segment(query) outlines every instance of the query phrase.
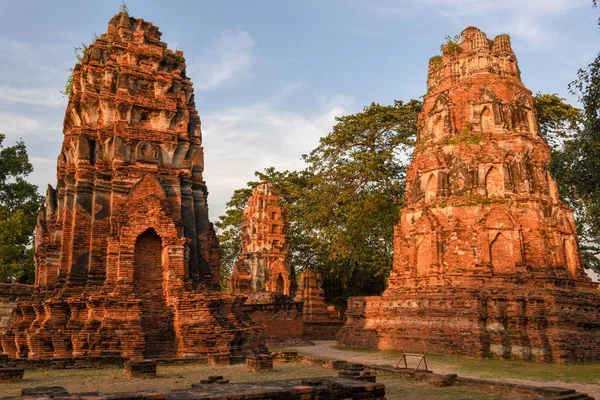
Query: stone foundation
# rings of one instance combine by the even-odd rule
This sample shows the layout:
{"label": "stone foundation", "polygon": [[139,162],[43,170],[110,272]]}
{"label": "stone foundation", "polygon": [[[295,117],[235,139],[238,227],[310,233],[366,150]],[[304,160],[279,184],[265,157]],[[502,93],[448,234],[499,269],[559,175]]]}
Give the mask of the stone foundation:
{"label": "stone foundation", "polygon": [[231,363],[231,354],[227,353],[212,353],[214,354],[209,354],[209,364],[214,365],[230,365]]}
{"label": "stone foundation", "polygon": [[495,289],[478,289],[472,286],[438,288],[434,290],[426,290],[389,293],[379,296],[349,298],[347,314],[347,322],[338,335],[338,343],[353,347],[373,347],[385,350],[401,350],[407,352],[429,352],[484,357],[510,358],[561,363],[575,363],[596,362],[600,357],[600,342],[597,336],[600,326],[595,318],[600,311],[600,300],[593,284],[580,283],[574,287],[573,282],[549,281],[538,281],[539,287],[520,285],[504,280],[496,282]]}
{"label": "stone foundation", "polygon": [[92,397],[101,400],[107,399],[114,400],[178,398],[211,400],[232,399],[254,399],[258,400],[277,399],[302,400],[330,400],[340,399],[385,400],[385,386],[381,384],[365,383],[341,378],[325,377],[323,378],[297,379],[233,384],[223,379],[214,381],[209,379],[204,383],[194,384],[188,389],[179,389],[171,391],[147,391],[132,393],[116,393],[105,395],[97,392],[82,394],[69,394],[63,387],[43,387],[31,389],[23,389],[21,397],[10,397],[14,400],[20,399],[24,400],[33,398],[40,399],[46,399],[63,396],[73,400],[82,400]]}

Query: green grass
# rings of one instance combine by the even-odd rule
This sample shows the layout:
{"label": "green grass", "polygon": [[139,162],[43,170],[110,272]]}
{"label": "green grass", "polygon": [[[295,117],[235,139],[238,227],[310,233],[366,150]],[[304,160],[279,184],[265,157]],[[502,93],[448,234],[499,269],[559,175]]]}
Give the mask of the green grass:
{"label": "green grass", "polygon": [[[429,368],[435,372],[436,367],[448,369],[460,375],[469,375],[484,379],[496,379],[503,378],[522,379],[543,382],[558,381],[563,382],[589,384],[600,384],[600,363],[588,364],[555,364],[517,360],[485,359],[426,353],[426,358]],[[365,355],[371,354],[389,358],[391,364],[395,365],[403,352],[394,350],[386,351],[380,351],[370,348],[352,348],[333,346],[338,350],[361,353]]]}
{"label": "green grass", "polygon": [[[220,366],[213,366],[202,364],[195,364],[168,366],[159,366],[156,379],[132,379],[124,377],[123,368],[109,367],[95,369],[63,370],[42,370],[26,371],[24,382],[3,383],[0,387],[0,397],[19,395],[23,387],[50,386],[62,386],[71,393],[90,391],[98,391],[102,393],[129,392],[140,390],[160,390],[182,388],[189,388],[192,383],[196,383],[210,375],[222,375],[232,383],[242,382],[265,381],[306,377],[337,376],[337,371],[315,366],[311,366],[294,363],[275,363],[273,372],[254,373],[247,371],[244,365]],[[436,387],[395,374],[379,373],[376,381],[386,384],[386,398],[391,399],[425,399],[442,400],[465,399],[499,400],[525,397],[511,392],[491,393],[484,388],[459,386],[443,387]]]}
{"label": "green grass", "polygon": [[391,399],[414,400],[428,399],[443,400],[487,400],[520,399],[532,398],[537,396],[531,393],[525,393],[521,391],[505,390],[500,391],[496,390],[490,390],[484,387],[475,388],[471,386],[459,386],[455,385],[446,387],[437,387],[429,385],[425,382],[421,382],[405,378],[401,375],[380,373],[377,376],[377,382],[382,383],[386,385],[386,398]]}
{"label": "green grass", "polygon": [[436,364],[454,370],[458,374],[465,374],[474,375],[486,379],[510,378],[517,379],[523,379],[544,382],[554,381],[591,384],[600,384],[600,364],[554,364],[516,360],[484,359],[480,359],[434,354],[428,354],[426,358],[434,370]]}

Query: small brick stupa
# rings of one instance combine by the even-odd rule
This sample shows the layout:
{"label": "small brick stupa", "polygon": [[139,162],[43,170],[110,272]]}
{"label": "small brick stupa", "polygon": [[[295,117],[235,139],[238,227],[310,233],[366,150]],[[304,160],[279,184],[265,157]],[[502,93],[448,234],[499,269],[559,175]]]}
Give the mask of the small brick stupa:
{"label": "small brick stupa", "polygon": [[278,296],[292,296],[296,286],[295,270],[287,263],[288,244],[286,234],[285,209],[280,206],[281,198],[276,194],[272,184],[267,181],[262,181],[253,191],[244,210],[244,220],[242,224],[241,249],[239,260],[235,263],[231,277],[231,288],[233,292],[248,295],[248,303],[270,303],[275,301]]}
{"label": "small brick stupa", "polygon": [[200,120],[195,107],[192,83],[188,77],[182,52],[168,50],[157,27],[141,19],[130,18],[126,12],[111,18],[107,31],[88,48],[74,70],[71,92],[64,121],[64,141],[58,160],[58,182],[56,190],[49,186],[45,204],[40,211],[36,233],[36,291],[30,300],[19,303],[13,314],[13,325],[2,337],[2,348],[12,357],[58,357],[115,354],[133,358],[178,357],[211,353],[227,353],[234,355],[265,350],[259,330],[242,311],[244,297],[219,294],[220,249],[208,214]]}
{"label": "small brick stupa", "polygon": [[559,362],[600,362],[600,293],[583,271],[572,210],[560,199],[555,181],[546,170],[550,160],[550,148],[539,134],[530,91],[523,85],[508,35],[500,35],[491,41],[476,27],[468,27],[462,33],[462,43],[449,43],[443,49],[443,55],[432,58],[429,63],[428,88],[419,122],[417,142],[406,180],[406,204],[395,230],[393,267],[388,288],[381,297],[350,298],[347,314],[348,321],[338,337],[341,344],[425,352],[435,352],[486,357],[490,356]]}

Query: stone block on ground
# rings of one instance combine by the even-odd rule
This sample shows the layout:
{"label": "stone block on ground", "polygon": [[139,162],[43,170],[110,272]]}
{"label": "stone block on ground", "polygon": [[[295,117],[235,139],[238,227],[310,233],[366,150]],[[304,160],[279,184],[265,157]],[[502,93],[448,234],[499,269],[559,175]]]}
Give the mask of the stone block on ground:
{"label": "stone block on ground", "polygon": [[212,353],[214,354],[209,354],[209,364],[214,365],[230,365],[231,363],[231,355],[228,353]]}
{"label": "stone block on ground", "polygon": [[125,362],[124,369],[126,376],[132,378],[151,378],[156,377],[156,361],[152,360],[130,360]]}
{"label": "stone block on ground", "polygon": [[271,355],[267,354],[258,354],[256,355],[251,355],[246,358],[246,368],[253,372],[269,371],[273,371],[273,359]]}
{"label": "stone block on ground", "polygon": [[39,386],[41,387],[27,388],[23,388],[20,395],[25,396],[46,397],[67,395],[69,394],[67,390],[61,386]]}
{"label": "stone block on ground", "polygon": [[291,362],[295,362],[297,357],[297,352],[293,352],[289,351],[291,352],[276,352],[272,353],[272,355],[276,361],[281,362],[287,363]]}

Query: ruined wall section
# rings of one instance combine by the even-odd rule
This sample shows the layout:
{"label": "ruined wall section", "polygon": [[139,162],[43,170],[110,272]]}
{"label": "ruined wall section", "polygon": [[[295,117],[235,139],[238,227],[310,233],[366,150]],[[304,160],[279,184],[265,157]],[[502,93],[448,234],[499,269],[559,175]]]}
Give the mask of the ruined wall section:
{"label": "ruined wall section", "polygon": [[10,326],[12,322],[12,313],[18,301],[26,299],[31,296],[34,288],[33,285],[13,284],[0,284],[0,337]]}

